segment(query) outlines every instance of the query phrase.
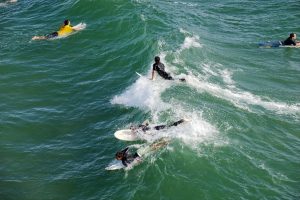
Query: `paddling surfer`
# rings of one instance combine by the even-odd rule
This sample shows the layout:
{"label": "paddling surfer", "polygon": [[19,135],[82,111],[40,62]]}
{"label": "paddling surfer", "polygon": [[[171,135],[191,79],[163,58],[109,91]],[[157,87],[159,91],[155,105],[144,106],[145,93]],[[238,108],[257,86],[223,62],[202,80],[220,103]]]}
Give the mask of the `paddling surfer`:
{"label": "paddling surfer", "polygon": [[115,156],[116,160],[120,160],[125,167],[131,167],[136,164],[142,161],[142,156],[144,156],[149,153],[157,150],[168,145],[170,141],[170,139],[166,138],[161,138],[148,145],[144,145],[141,147],[133,154],[130,153],[129,147],[127,147],[124,149],[116,153]]}
{"label": "paddling surfer", "polygon": [[43,40],[56,38],[60,36],[65,36],[70,34],[74,31],[77,31],[81,29],[71,26],[71,24],[70,20],[65,20],[63,24],[59,30],[50,34],[43,36],[35,36],[31,39],[34,40]]}

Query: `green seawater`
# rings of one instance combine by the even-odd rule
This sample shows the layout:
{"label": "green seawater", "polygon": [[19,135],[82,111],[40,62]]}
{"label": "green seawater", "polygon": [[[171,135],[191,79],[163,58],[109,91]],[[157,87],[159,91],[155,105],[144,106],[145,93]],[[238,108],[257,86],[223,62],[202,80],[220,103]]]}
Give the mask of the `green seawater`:
{"label": "green seawater", "polygon": [[[81,200],[104,199],[160,200],[239,199],[277,199],[296,200],[300,198],[300,48],[258,48],[258,42],[285,40],[291,31],[300,34],[299,17],[299,0],[281,1],[277,0],[261,1],[239,0],[210,1],[190,0],[90,0],[43,1],[19,0],[14,3],[0,2],[0,200],[33,200],[56,199]],[[168,137],[172,140],[167,147],[159,150],[144,158],[142,163],[129,170],[106,171],[105,167],[112,161],[117,151],[134,144],[147,144],[160,137]],[[153,124],[165,124],[184,118],[191,118],[190,122],[155,133],[153,137],[145,137],[143,141],[127,142],[116,140],[114,132],[142,122],[147,119]],[[34,35],[43,35],[57,31],[64,19],[70,19],[73,25],[83,22],[88,25],[85,29],[65,38],[46,41],[30,41]],[[168,71],[174,76],[186,78],[186,83],[162,80],[158,76],[155,81],[148,80],[155,55],[160,56]],[[139,77],[135,72],[141,73],[145,77]]]}

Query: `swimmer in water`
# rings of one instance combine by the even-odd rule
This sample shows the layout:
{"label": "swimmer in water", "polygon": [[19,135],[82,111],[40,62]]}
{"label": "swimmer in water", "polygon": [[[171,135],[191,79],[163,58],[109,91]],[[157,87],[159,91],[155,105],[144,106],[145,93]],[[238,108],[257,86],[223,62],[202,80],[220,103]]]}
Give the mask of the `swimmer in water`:
{"label": "swimmer in water", "polygon": [[59,36],[64,36],[68,35],[74,31],[76,31],[81,30],[71,26],[70,20],[65,20],[64,23],[59,30],[50,34],[43,36],[35,36],[31,39],[34,40],[43,40],[55,38]]}

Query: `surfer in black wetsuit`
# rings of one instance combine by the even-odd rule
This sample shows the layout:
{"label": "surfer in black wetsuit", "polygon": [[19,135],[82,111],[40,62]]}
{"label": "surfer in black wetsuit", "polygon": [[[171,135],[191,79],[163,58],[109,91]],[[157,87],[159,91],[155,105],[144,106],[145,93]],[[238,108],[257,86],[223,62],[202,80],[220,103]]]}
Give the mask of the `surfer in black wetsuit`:
{"label": "surfer in black wetsuit", "polygon": [[[186,121],[187,120],[182,119],[181,120],[171,123],[173,124],[167,125],[162,125],[154,126],[153,128],[156,130],[160,130],[166,128],[166,127],[177,126],[177,125],[182,123]],[[137,126],[138,127],[131,126],[130,129],[134,131],[138,129],[140,129],[145,132],[151,129],[149,126],[149,123],[147,122],[144,123]]]}
{"label": "surfer in black wetsuit", "polygon": [[126,167],[136,159],[139,159],[140,157],[137,152],[134,154],[133,155],[129,153],[129,147],[125,148],[125,149],[118,152],[117,152],[115,156],[117,160],[121,160],[123,165]]}
{"label": "surfer in black wetsuit", "polygon": [[296,46],[300,45],[300,42],[297,42],[296,39],[296,34],[295,33],[291,33],[289,37],[284,41],[282,41],[282,44],[285,45],[292,46]]}
{"label": "surfer in black wetsuit", "polygon": [[129,151],[129,147],[127,147],[124,149],[116,153],[115,157],[117,160],[121,160],[123,165],[126,167],[130,166],[135,160],[137,163],[142,161],[142,158],[140,157],[144,156],[149,153],[157,150],[168,145],[170,141],[170,139],[166,138],[160,138],[149,145],[145,145],[141,147],[137,150],[137,152],[132,155]]}
{"label": "surfer in black wetsuit", "polygon": [[[163,78],[167,80],[174,80],[174,79],[170,74],[165,71],[165,67],[163,63],[160,62],[160,57],[158,56],[156,56],[154,60],[155,60],[155,63],[153,64],[152,71],[152,75],[151,80],[154,80],[154,71],[158,71],[156,72]],[[178,80],[182,81],[186,81],[185,80],[184,78],[182,78]]]}

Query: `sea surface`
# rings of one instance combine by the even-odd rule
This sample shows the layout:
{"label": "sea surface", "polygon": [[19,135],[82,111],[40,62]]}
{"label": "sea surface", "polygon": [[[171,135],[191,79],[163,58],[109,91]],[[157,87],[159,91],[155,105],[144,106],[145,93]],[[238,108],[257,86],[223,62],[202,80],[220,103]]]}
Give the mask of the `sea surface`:
{"label": "sea surface", "polygon": [[[0,200],[129,200],[214,200],[219,199],[300,200],[300,48],[258,48],[258,42],[285,40],[292,31],[300,35],[300,0],[271,0],[265,1],[241,0],[208,1],[196,0],[20,0],[14,3],[0,2]],[[105,171],[117,151],[131,145],[132,153],[136,144],[146,146],[162,137],[170,138],[170,142],[167,146],[145,156],[140,164],[129,169],[113,171]],[[192,121],[171,128],[153,132],[141,141],[129,142],[117,140],[113,132],[149,120],[151,125],[169,124],[184,117]],[[73,25],[83,22],[87,25],[85,29],[67,37],[45,41],[31,41],[32,36],[48,34],[58,30],[65,19],[70,19]],[[163,80],[157,75],[155,81],[149,80],[155,56],[160,56],[168,72],[176,78],[186,78],[186,83]]]}

